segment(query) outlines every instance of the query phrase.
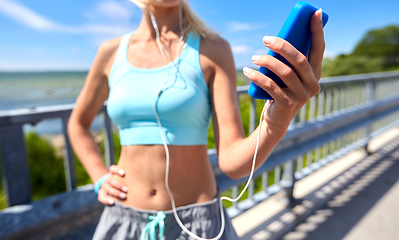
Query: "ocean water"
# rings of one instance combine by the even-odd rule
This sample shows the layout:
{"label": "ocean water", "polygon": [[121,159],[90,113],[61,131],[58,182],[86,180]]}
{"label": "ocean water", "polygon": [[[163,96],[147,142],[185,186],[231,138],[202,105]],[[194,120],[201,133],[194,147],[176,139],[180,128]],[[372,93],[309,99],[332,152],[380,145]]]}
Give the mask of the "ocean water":
{"label": "ocean water", "polygon": [[[87,72],[0,72],[0,112],[6,110],[32,108],[65,104],[74,104],[86,80]],[[58,134],[62,133],[62,123],[61,119],[51,119],[40,122],[34,126],[30,124],[24,124],[24,132],[35,131],[41,134]],[[94,121],[92,125],[93,130],[101,129],[103,124],[102,120],[98,117]]]}

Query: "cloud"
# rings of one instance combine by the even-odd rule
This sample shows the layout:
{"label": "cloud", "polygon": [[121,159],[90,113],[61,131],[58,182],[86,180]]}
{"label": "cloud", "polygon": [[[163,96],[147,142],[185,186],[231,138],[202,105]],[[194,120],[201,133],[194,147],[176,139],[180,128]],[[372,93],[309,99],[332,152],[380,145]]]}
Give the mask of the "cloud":
{"label": "cloud", "polygon": [[252,51],[252,48],[250,46],[244,45],[235,45],[233,46],[232,47],[232,52],[236,54],[244,54]]}
{"label": "cloud", "polygon": [[256,51],[254,53],[258,55],[264,55],[268,53],[269,49],[265,47],[266,48],[254,50]]}
{"label": "cloud", "polygon": [[261,29],[267,27],[267,24],[256,24],[243,22],[231,21],[232,22],[228,22],[224,25],[226,25],[226,32],[239,32],[243,31],[256,30]]}
{"label": "cloud", "polygon": [[103,1],[105,2],[101,2],[95,7],[89,11],[83,13],[89,20],[97,22],[105,20],[108,21],[121,22],[127,21],[134,15],[135,15],[131,8],[129,10],[128,5],[113,1]]}
{"label": "cloud", "polygon": [[[57,23],[46,18],[18,3],[11,0],[1,0],[0,11],[1,12],[20,23],[37,30],[42,31],[51,31],[74,34],[86,34],[90,33],[99,34],[105,34],[112,37],[121,35],[132,30],[132,26],[129,24],[108,24],[88,23],[78,26],[69,26]],[[109,2],[103,2],[98,5],[95,12],[99,19],[100,18],[106,16],[113,19],[128,19],[131,15],[130,11],[117,3],[107,1]]]}
{"label": "cloud", "polygon": [[0,11],[11,18],[19,22],[37,30],[51,30],[55,28],[56,28],[56,24],[43,17],[29,9],[17,3],[10,0],[2,0],[0,6]]}

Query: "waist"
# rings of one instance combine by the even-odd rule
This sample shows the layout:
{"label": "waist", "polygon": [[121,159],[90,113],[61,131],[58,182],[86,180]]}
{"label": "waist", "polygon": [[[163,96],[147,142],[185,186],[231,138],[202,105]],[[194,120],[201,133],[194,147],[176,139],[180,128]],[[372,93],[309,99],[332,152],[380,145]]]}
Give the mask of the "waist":
{"label": "waist", "polygon": [[[128,188],[127,197],[125,201],[116,200],[139,209],[149,209],[161,211],[171,210],[171,202],[165,184],[166,159],[164,147],[161,145],[134,145],[132,146],[122,146],[121,156],[118,165],[125,170],[125,176],[116,178],[124,183]],[[207,202],[213,199],[216,194],[216,183],[208,157],[206,145],[197,145],[195,146],[169,146],[170,157],[169,180],[169,187],[175,200],[176,206],[182,206],[190,204]]]}
{"label": "waist", "polygon": [[[158,124],[153,124],[143,125],[131,127],[123,128],[119,128],[120,142],[121,145],[162,145],[163,142],[160,130]],[[167,145],[206,145],[208,140],[208,127],[200,127],[196,128],[190,127],[162,127],[162,132]]]}

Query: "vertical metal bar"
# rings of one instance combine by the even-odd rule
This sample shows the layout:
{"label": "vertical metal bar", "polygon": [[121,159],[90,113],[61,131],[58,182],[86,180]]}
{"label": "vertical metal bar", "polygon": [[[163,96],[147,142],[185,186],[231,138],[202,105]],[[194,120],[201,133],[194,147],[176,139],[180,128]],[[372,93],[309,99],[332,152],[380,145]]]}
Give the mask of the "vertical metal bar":
{"label": "vertical metal bar", "polygon": [[104,116],[105,132],[104,131],[105,137],[104,136],[105,155],[106,165],[108,169],[111,165],[115,164],[114,146],[112,130],[112,123],[107,111],[105,111],[103,112]]}
{"label": "vertical metal bar", "polygon": [[[367,85],[367,101],[371,101],[375,100],[376,96],[377,87],[376,86],[376,81],[369,81]],[[368,147],[369,139],[370,141],[370,136],[372,132],[372,124],[370,124],[366,126],[365,137],[367,138],[367,142],[364,147],[365,151],[369,154],[370,154]]]}
{"label": "vertical metal bar", "polygon": [[2,182],[7,198],[7,202],[8,206],[12,206],[27,203],[31,201],[32,194],[27,157],[22,125],[13,125],[0,128],[0,144],[1,156],[0,158],[2,166]]}
{"label": "vertical metal bar", "polygon": [[275,184],[279,184],[281,177],[281,166],[279,165],[274,168],[275,173],[274,178]]}
{"label": "vertical metal bar", "polygon": [[317,115],[318,117],[322,117],[324,114],[324,103],[325,93],[325,89],[323,89],[319,92],[318,97],[318,104]]}
{"label": "vertical metal bar", "polygon": [[299,122],[305,122],[306,120],[306,109],[308,105],[308,103],[304,105],[301,109],[299,113],[300,113],[299,116]]}
{"label": "vertical metal bar", "polygon": [[[232,198],[234,199],[238,197],[238,185],[234,185],[236,186],[233,186],[232,191]],[[238,208],[238,201],[234,202],[233,203],[233,207]]]}
{"label": "vertical metal bar", "polygon": [[332,86],[328,87],[327,91],[326,100],[326,114],[331,113],[332,109],[332,87],[330,87]]}
{"label": "vertical metal bar", "polygon": [[339,92],[339,86],[335,85],[337,86],[334,86],[334,91],[333,98],[334,96],[333,111],[335,112],[339,110],[339,101],[340,97]]}
{"label": "vertical metal bar", "polygon": [[293,195],[294,186],[295,182],[295,160],[290,160],[284,164],[283,183],[284,183],[283,186],[285,194],[285,196],[287,199],[291,207],[294,207],[296,200]]}
{"label": "vertical metal bar", "polygon": [[309,116],[309,120],[313,120],[315,118],[315,114],[316,110],[315,111],[316,105],[316,98],[314,97],[310,99],[310,105]]}
{"label": "vertical metal bar", "polygon": [[252,200],[253,200],[254,192],[254,187],[255,189],[254,183],[255,179],[254,179],[249,183],[248,190],[248,198]]}
{"label": "vertical metal bar", "polygon": [[68,121],[69,117],[66,117],[62,118],[63,129],[63,133],[65,142],[64,147],[64,165],[65,169],[66,185],[67,191],[71,191],[76,188],[76,177],[74,159],[73,151],[71,145],[67,131],[67,129]]}
{"label": "vertical metal bar", "polygon": [[250,106],[248,107],[250,107],[249,126],[249,134],[250,134],[255,130],[256,122],[256,101],[255,99],[251,97]]}
{"label": "vertical metal bar", "polygon": [[267,192],[268,182],[268,172],[263,172],[262,175],[262,191]]}
{"label": "vertical metal bar", "polygon": [[339,96],[340,104],[340,108],[341,110],[345,108],[346,108],[345,103],[345,84],[342,84],[340,87],[340,98]]}

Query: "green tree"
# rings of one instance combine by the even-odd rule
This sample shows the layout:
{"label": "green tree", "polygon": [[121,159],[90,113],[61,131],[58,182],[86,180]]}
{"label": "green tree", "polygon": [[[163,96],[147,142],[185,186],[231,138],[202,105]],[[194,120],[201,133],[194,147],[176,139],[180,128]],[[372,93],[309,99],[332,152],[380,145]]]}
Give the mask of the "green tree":
{"label": "green tree", "polygon": [[333,59],[324,59],[322,69],[323,77],[345,75],[394,70],[399,68],[399,26],[389,26],[379,29],[375,29],[367,32],[361,40],[356,46],[351,54],[347,55],[340,55]]}
{"label": "green tree", "polygon": [[28,133],[25,137],[31,181],[32,186],[33,200],[36,200],[41,198],[47,196],[61,192],[66,191],[66,186],[64,169],[63,158],[56,156],[55,149],[48,141],[41,137],[34,131]]}
{"label": "green tree", "polygon": [[388,26],[384,28],[372,30],[366,33],[362,40],[358,43],[353,52],[352,55],[357,56],[380,57],[381,56],[385,58],[384,66],[390,66],[399,64],[399,26]]}

